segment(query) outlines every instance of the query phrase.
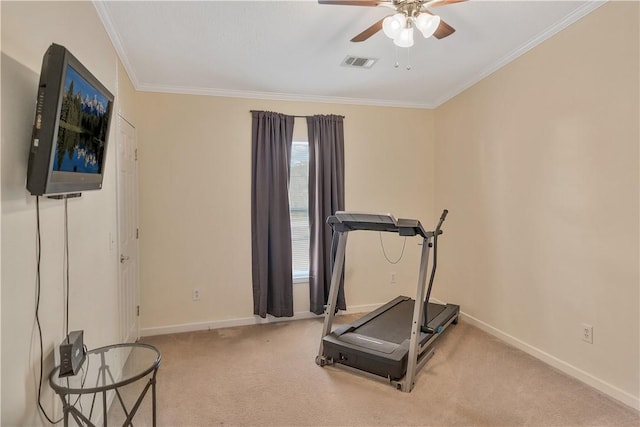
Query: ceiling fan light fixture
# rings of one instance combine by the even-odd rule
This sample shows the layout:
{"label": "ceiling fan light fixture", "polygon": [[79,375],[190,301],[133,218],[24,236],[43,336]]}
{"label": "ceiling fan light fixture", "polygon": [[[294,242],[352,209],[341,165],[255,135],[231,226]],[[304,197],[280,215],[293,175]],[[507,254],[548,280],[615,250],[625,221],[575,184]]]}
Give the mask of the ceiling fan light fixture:
{"label": "ceiling fan light fixture", "polygon": [[431,37],[435,32],[439,26],[441,21],[440,17],[436,15],[432,15],[428,13],[421,13],[414,21],[415,26],[418,28],[425,38]]}
{"label": "ceiling fan light fixture", "polygon": [[383,24],[382,28],[385,35],[390,38],[395,40],[399,35],[402,29],[406,28],[407,24],[405,15],[401,13],[398,13],[387,17],[383,20]]}
{"label": "ceiling fan light fixture", "polygon": [[394,38],[394,44],[399,47],[407,48],[413,46],[414,42],[413,34],[413,30],[412,26],[407,28],[403,28],[399,33],[398,37]]}

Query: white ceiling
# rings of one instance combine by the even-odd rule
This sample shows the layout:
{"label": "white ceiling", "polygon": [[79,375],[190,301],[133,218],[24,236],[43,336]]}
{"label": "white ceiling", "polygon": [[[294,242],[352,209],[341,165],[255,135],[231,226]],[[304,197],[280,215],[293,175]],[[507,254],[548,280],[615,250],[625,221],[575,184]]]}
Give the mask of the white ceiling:
{"label": "white ceiling", "polygon": [[[441,104],[603,4],[599,1],[490,1],[474,0],[430,9],[458,31],[443,39],[416,37],[416,44],[408,50],[397,48],[381,31],[364,42],[352,44],[351,38],[391,12],[384,7],[321,5],[314,1],[237,1],[110,1],[94,3],[137,90],[242,97],[426,108],[434,108]],[[355,69],[340,66],[346,55],[378,58],[372,69]],[[395,68],[396,56],[401,66]],[[408,61],[412,69],[405,69]]]}

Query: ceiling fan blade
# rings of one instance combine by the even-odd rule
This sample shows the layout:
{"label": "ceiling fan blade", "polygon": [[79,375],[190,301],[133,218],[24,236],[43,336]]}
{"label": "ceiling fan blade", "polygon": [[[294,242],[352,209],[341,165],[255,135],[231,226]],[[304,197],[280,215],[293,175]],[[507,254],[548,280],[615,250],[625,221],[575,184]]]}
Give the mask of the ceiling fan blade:
{"label": "ceiling fan blade", "polygon": [[353,38],[352,37],[351,42],[361,42],[366,40],[376,33],[382,29],[383,21],[386,17],[381,19]]}
{"label": "ceiling fan blade", "polygon": [[440,24],[434,33],[433,36],[437,38],[438,39],[442,39],[454,33],[455,29],[445,22],[446,21],[441,20]]}
{"label": "ceiling fan blade", "polygon": [[[444,38],[454,33],[456,30],[448,24],[443,20],[441,20],[439,25],[433,35],[435,38],[440,39]],[[423,9],[422,13],[426,13],[431,15],[435,15],[434,14],[428,11],[424,10]]]}
{"label": "ceiling fan blade", "polygon": [[340,5],[363,6],[378,6],[379,4],[386,3],[386,1],[366,0],[318,0],[318,4],[336,5]]}
{"label": "ceiling fan blade", "polygon": [[468,0],[433,0],[425,2],[422,6],[424,8],[430,8],[442,6],[455,3],[467,1]]}

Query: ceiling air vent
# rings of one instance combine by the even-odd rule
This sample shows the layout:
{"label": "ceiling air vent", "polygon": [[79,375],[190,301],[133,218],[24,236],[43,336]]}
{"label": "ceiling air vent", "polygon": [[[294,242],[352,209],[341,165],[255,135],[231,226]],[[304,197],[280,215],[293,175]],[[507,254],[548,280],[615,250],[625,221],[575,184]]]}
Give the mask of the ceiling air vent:
{"label": "ceiling air vent", "polygon": [[363,68],[368,69],[372,67],[378,59],[372,58],[366,58],[351,56],[346,56],[341,65],[346,67],[359,68]]}

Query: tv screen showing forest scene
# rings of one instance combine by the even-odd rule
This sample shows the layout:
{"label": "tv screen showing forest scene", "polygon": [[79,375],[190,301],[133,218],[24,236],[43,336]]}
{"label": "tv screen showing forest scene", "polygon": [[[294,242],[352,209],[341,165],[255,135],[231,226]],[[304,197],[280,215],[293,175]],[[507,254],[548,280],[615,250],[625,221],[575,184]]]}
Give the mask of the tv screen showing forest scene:
{"label": "tv screen showing forest scene", "polygon": [[53,171],[100,174],[102,166],[109,121],[110,104],[107,98],[86,80],[71,66],[67,66],[60,111],[59,124],[53,167]]}

